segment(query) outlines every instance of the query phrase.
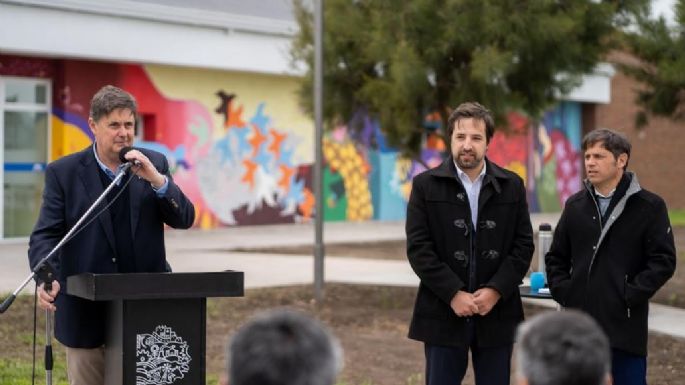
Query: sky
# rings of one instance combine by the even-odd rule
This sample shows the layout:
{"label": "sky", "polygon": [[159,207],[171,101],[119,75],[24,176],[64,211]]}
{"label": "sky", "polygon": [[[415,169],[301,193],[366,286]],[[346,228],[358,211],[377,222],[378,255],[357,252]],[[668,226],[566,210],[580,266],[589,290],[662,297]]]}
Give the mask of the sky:
{"label": "sky", "polygon": [[676,0],[652,0],[652,15],[657,16],[663,15],[669,25],[674,23],[674,16],[673,7]]}

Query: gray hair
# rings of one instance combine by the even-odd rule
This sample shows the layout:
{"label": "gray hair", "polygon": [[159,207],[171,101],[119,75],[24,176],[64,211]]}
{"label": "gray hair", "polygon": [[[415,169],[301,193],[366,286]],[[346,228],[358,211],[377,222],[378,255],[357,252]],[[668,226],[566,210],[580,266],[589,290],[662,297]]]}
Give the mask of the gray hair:
{"label": "gray hair", "polygon": [[597,143],[601,143],[601,146],[613,154],[614,158],[617,159],[623,153],[627,154],[628,159],[626,160],[625,170],[627,168],[632,146],[629,140],[621,133],[605,128],[600,128],[589,132],[583,137],[581,148],[583,152]]}
{"label": "gray hair", "polygon": [[99,90],[92,98],[90,108],[90,117],[95,121],[97,121],[104,116],[108,115],[113,111],[117,109],[130,109],[134,116],[137,116],[137,104],[134,97],[129,93],[120,88],[110,85],[106,85]]}
{"label": "gray hair", "polygon": [[561,312],[547,312],[536,316],[520,325],[517,334],[517,374],[527,379],[530,385],[602,385],[611,371],[610,347],[607,338],[596,322],[589,316],[578,311],[569,310]]}
{"label": "gray hair", "polygon": [[280,309],[259,314],[238,330],[228,345],[227,352],[227,362],[229,385],[332,385],[341,367],[342,351],[337,341],[320,322],[304,314],[289,310]]}

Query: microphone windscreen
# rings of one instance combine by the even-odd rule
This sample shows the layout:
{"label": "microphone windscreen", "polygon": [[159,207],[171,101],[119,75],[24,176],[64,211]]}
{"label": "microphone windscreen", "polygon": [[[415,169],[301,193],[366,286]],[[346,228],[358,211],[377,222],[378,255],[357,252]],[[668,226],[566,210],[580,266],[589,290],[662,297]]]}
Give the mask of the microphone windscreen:
{"label": "microphone windscreen", "polygon": [[119,158],[122,163],[126,163],[130,161],[125,158],[125,154],[132,150],[133,150],[133,148],[129,146],[126,146],[121,149],[119,153]]}

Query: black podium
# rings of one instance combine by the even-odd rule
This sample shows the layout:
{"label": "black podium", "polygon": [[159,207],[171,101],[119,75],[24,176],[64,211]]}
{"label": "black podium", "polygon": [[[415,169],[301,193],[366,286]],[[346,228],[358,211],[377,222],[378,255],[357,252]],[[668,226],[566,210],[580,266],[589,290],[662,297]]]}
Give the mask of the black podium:
{"label": "black podium", "polygon": [[145,273],[123,274],[83,274],[67,278],[67,294],[95,301],[108,301],[108,319],[105,354],[106,358],[105,385],[183,385],[187,384],[202,385],[206,383],[205,361],[206,333],[206,297],[235,297],[244,295],[244,276],[242,272],[227,271],[207,273]]}

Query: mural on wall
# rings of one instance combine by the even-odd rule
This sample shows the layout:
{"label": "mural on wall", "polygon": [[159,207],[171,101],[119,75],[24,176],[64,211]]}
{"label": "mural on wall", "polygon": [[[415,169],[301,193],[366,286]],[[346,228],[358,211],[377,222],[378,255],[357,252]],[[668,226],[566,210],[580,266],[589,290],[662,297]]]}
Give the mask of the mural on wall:
{"label": "mural on wall", "polygon": [[580,154],[581,118],[581,108],[579,103],[569,102],[561,102],[560,104],[546,112],[538,123],[518,112],[509,113],[507,119],[509,130],[496,132],[489,146],[488,154],[489,158],[504,167],[517,173],[526,183],[530,212],[560,212],[567,198],[581,188],[581,158]]}
{"label": "mural on wall", "polygon": [[[211,228],[221,225],[232,225],[289,222],[307,220],[313,215],[314,199],[310,186],[308,166],[297,162],[293,154],[300,141],[295,133],[273,126],[267,103],[261,103],[248,115],[238,96],[222,89],[217,90],[214,95],[215,105],[210,110],[194,100],[173,100],[162,95],[147,75],[143,67],[132,65],[119,65],[117,79],[111,83],[126,89],[136,96],[144,132],[143,139],[136,142],[136,146],[152,149],[163,153],[169,160],[173,178],[196,205],[198,227]],[[76,102],[65,98],[60,106],[55,107],[53,117],[53,154],[55,158],[85,148],[93,139],[87,123],[87,111],[70,112],[75,105],[89,105],[87,100]],[[217,115],[223,124],[216,126],[212,115]]]}
{"label": "mural on wall", "polygon": [[538,125],[529,129],[529,167],[532,171],[527,179],[530,210],[536,212],[560,212],[566,200],[581,188],[581,176],[582,158],[580,150],[582,129],[581,122],[581,107],[579,103],[563,102],[556,107],[546,112]]}
{"label": "mural on wall", "polygon": [[[87,121],[90,98],[104,84],[115,84],[135,94],[139,105],[140,123],[137,145],[161,152],[168,158],[174,179],[196,205],[198,228],[213,228],[217,226],[308,221],[314,213],[314,196],[312,192],[313,126],[298,108],[295,100],[296,81],[253,74],[202,71],[161,66],[128,65],[72,60],[38,60],[32,64],[20,58],[0,62],[16,64],[3,67],[18,76],[47,77],[53,81],[53,105],[51,125],[51,160],[83,149],[94,140]],[[387,144],[379,124],[362,111],[326,135],[323,145],[325,165],[323,172],[324,216],[326,220],[404,220],[413,177],[427,168],[440,165],[446,150],[441,134],[440,116],[427,114],[424,125],[427,133],[421,153],[421,161],[403,158]],[[498,130],[490,143],[488,153],[490,159],[520,175],[526,182],[531,211],[559,211],[570,194],[580,189],[581,159],[580,154],[581,116],[580,103],[562,102],[536,123],[516,111],[507,116],[508,130]]]}
{"label": "mural on wall", "polygon": [[196,147],[196,154],[197,178],[204,202],[208,202],[210,210],[223,224],[239,224],[237,213],[243,210],[246,217],[255,216],[260,210],[266,213],[265,223],[282,222],[311,217],[314,204],[313,194],[298,171],[298,165],[293,162],[292,154],[298,140],[289,133],[273,127],[266,112],[266,104],[260,104],[250,118],[246,119],[242,116],[243,108],[235,104],[235,95],[220,90],[216,95],[220,98],[216,112],[224,115],[224,125],[211,135],[214,139]]}
{"label": "mural on wall", "polygon": [[[581,116],[580,103],[563,102],[546,113],[538,124],[520,112],[511,112],[506,116],[508,129],[496,131],[488,147],[488,157],[496,163],[518,174],[526,182],[530,211],[535,212],[559,212],[570,195],[579,190],[581,186],[581,158],[580,154]],[[429,114],[424,124],[428,132],[421,154],[422,163],[415,160],[398,158],[396,153],[386,161],[393,163],[393,172],[388,176],[376,171],[382,169],[382,164],[371,163],[370,186],[381,186],[377,191],[372,188],[373,209],[380,212],[373,217],[377,219],[396,219],[399,211],[404,218],[404,211],[397,206],[387,211],[377,210],[385,205],[383,201],[390,202],[397,196],[401,197],[405,206],[410,194],[412,177],[427,169],[424,165],[432,167],[439,165],[445,155],[446,147],[440,135],[440,118],[435,114]],[[391,149],[384,148],[381,130],[377,127],[373,130],[365,130],[374,133],[373,142],[378,144],[379,151],[371,151],[372,155],[393,153]],[[357,148],[368,149],[372,144],[362,142]],[[393,194],[391,198],[386,198],[385,194]]]}

